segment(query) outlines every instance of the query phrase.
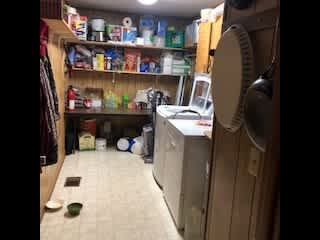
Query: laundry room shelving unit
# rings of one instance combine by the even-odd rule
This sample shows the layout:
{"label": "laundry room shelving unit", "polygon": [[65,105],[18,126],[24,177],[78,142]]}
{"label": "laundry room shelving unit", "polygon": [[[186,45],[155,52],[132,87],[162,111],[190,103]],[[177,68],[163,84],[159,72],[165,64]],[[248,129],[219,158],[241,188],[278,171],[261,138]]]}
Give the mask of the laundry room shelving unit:
{"label": "laundry room shelving unit", "polygon": [[[72,39],[68,38],[70,39],[65,39],[65,45],[71,45],[78,44],[86,46],[100,46],[104,47],[125,48],[132,48],[149,50],[158,51],[177,51],[189,53],[193,53],[195,50],[195,48],[176,48],[160,47],[140,45],[122,43],[106,42],[87,41],[76,39]],[[114,82],[115,74],[125,74],[144,75],[155,76],[155,80],[158,81],[160,77],[164,76],[175,77],[179,77],[179,80],[176,93],[175,105],[181,105],[183,101],[183,98],[185,86],[185,80],[188,75],[184,74],[178,75],[180,74],[170,74],[156,73],[140,72],[136,72],[117,70],[101,70],[87,69],[71,67],[69,72],[75,71],[92,72],[96,72],[113,73],[113,84]]]}

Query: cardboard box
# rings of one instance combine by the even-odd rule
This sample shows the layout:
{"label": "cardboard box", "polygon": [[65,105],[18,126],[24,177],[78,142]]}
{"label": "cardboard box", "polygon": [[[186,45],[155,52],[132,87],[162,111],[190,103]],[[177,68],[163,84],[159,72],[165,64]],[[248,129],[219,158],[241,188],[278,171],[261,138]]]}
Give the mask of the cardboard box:
{"label": "cardboard box", "polygon": [[122,27],[122,41],[125,42],[129,42],[134,43],[136,41],[137,33],[137,28],[135,27]]}
{"label": "cardboard box", "polygon": [[79,20],[76,20],[76,33],[78,37],[78,39],[83,40],[87,40],[87,17],[83,16],[82,17],[81,15]]}
{"label": "cardboard box", "polygon": [[121,41],[122,39],[122,26],[114,25],[108,25],[107,28],[107,33],[110,38],[111,41]]}
{"label": "cardboard box", "polygon": [[88,132],[81,132],[79,135],[79,150],[82,151],[91,150],[95,150],[95,137],[93,135]]}
{"label": "cardboard box", "polygon": [[68,14],[67,17],[67,22],[69,26],[74,33],[76,33],[76,23],[79,19],[80,21],[80,15],[78,14]]}
{"label": "cardboard box", "polygon": [[139,50],[131,49],[125,49],[125,65],[124,70],[127,71],[136,72],[137,70],[138,58],[141,58],[141,52]]}

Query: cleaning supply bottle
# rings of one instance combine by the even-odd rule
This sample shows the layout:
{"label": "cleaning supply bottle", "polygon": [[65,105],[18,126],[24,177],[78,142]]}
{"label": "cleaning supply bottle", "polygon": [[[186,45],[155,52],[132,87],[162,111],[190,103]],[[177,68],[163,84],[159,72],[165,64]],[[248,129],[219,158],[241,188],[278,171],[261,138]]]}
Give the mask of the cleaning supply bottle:
{"label": "cleaning supply bottle", "polygon": [[75,104],[76,96],[75,91],[74,91],[72,86],[70,85],[68,89],[67,95],[68,103],[68,110],[70,111],[74,111],[75,109]]}
{"label": "cleaning supply bottle", "polygon": [[125,110],[126,109],[128,108],[129,98],[127,94],[124,94],[122,97],[122,106]]}

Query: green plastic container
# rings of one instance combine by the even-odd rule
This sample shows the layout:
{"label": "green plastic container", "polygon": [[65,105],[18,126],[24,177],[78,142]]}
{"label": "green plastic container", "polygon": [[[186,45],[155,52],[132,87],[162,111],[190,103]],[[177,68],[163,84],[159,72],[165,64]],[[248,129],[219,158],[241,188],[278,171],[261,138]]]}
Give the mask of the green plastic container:
{"label": "green plastic container", "polygon": [[129,98],[127,94],[124,94],[122,97],[122,106],[125,110],[126,109],[128,108]]}
{"label": "green plastic container", "polygon": [[177,48],[183,48],[184,46],[184,31],[167,31],[166,34],[166,39],[165,43],[166,47]]}
{"label": "green plastic container", "polygon": [[177,48],[183,48],[184,46],[184,31],[176,31],[178,32],[174,32],[172,38],[172,47]]}
{"label": "green plastic container", "polygon": [[174,32],[170,31],[168,31],[166,32],[165,41],[165,46],[170,48],[171,46],[172,48],[172,37]]}

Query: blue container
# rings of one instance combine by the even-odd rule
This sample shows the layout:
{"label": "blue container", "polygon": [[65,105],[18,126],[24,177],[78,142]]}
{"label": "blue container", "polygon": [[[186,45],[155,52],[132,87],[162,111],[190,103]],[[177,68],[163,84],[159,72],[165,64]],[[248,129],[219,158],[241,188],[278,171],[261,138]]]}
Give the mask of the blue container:
{"label": "blue container", "polygon": [[167,22],[164,20],[160,20],[158,23],[157,32],[157,36],[161,37],[165,37],[166,33],[167,26]]}
{"label": "blue container", "polygon": [[140,68],[140,72],[149,72],[149,63],[141,63]]}

